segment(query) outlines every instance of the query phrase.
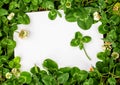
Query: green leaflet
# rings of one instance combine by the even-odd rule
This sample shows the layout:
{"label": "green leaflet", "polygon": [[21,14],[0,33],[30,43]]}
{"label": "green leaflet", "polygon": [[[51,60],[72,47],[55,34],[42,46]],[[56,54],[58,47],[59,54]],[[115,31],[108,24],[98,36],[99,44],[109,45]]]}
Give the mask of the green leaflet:
{"label": "green leaflet", "polygon": [[81,70],[79,74],[80,76],[80,80],[83,81],[87,79],[88,75],[87,71]]}
{"label": "green leaflet", "polygon": [[20,62],[20,57],[16,56],[15,58],[8,63],[10,68],[20,68],[21,67]]}
{"label": "green leaflet", "polygon": [[[32,0],[23,0],[23,2],[28,3]],[[33,1],[33,0],[32,1]],[[36,0],[37,1],[37,0]]]}
{"label": "green leaflet", "polygon": [[74,15],[74,11],[70,11],[66,13],[65,18],[68,22],[76,22],[77,20],[77,19]]}
{"label": "green leaflet", "polygon": [[91,41],[91,37],[89,36],[84,36],[82,39],[83,42],[86,43],[90,42]]}
{"label": "green leaflet", "polygon": [[0,0],[2,1],[6,4],[7,4],[11,1],[9,0]]}
{"label": "green leaflet", "polygon": [[78,26],[84,30],[88,30],[92,25],[93,23],[93,19],[89,16],[83,19],[79,18],[77,21]]}
{"label": "green leaflet", "polygon": [[64,73],[60,75],[59,75],[57,79],[59,83],[60,84],[64,84],[66,81],[67,83],[67,81],[69,78],[69,74],[68,73]]}
{"label": "green leaflet", "polygon": [[12,10],[18,7],[18,3],[14,1],[12,1],[9,6],[9,10]]}
{"label": "green leaflet", "polygon": [[43,79],[42,77],[42,83],[43,81],[44,85],[56,85],[56,83],[54,77],[49,75],[44,75]]}
{"label": "green leaflet", "polygon": [[30,84],[30,83],[32,79],[31,74],[28,72],[25,71],[21,72],[21,73],[18,81],[22,83]]}
{"label": "green leaflet", "polygon": [[31,0],[32,4],[34,5],[38,5],[39,1],[40,0]]}
{"label": "green leaflet", "polygon": [[106,56],[104,52],[100,52],[97,54],[97,58],[101,60],[105,60]]}
{"label": "green leaflet", "polygon": [[104,34],[108,33],[109,29],[109,27],[107,25],[103,24],[101,24],[98,29],[99,33]]}
{"label": "green leaflet", "polygon": [[56,19],[57,15],[57,11],[55,10],[51,10],[48,15],[49,19],[54,20]]}
{"label": "green leaflet", "polygon": [[120,76],[120,63],[118,63],[117,62],[116,67],[115,75]]}
{"label": "green leaflet", "polygon": [[71,46],[78,46],[80,44],[80,40],[78,39],[72,39],[71,42]]}
{"label": "green leaflet", "polygon": [[36,74],[40,72],[40,68],[39,67],[35,65],[35,66],[30,69],[30,72],[34,74]]}
{"label": "green leaflet", "polygon": [[48,1],[43,1],[42,6],[43,8],[48,9],[54,9],[54,3],[51,1],[46,0]]}
{"label": "green leaflet", "polygon": [[10,39],[4,38],[1,42],[2,47],[3,46],[7,46],[7,48],[11,48],[11,49],[15,48],[16,44],[16,42],[15,41]]}
{"label": "green leaflet", "polygon": [[108,81],[110,85],[116,85],[116,79],[111,77],[112,78],[108,78]]}
{"label": "green leaflet", "polygon": [[83,35],[81,34],[83,33],[77,32],[75,34],[75,39],[82,39]]}
{"label": "green leaflet", "polygon": [[58,70],[58,66],[56,62],[50,59],[46,59],[45,61],[44,59],[43,66],[43,67],[51,72],[53,72],[57,70]]}
{"label": "green leaflet", "polygon": [[1,0],[0,3],[0,9],[4,4]]}
{"label": "green leaflet", "polygon": [[94,85],[94,80],[91,78],[87,80],[82,84],[85,85]]}
{"label": "green leaflet", "polygon": [[0,8],[0,16],[3,16],[8,14],[8,11],[6,9]]}
{"label": "green leaflet", "polygon": [[21,24],[29,24],[30,22],[29,16],[27,14],[23,13],[18,13],[17,18],[18,16],[18,23]]}

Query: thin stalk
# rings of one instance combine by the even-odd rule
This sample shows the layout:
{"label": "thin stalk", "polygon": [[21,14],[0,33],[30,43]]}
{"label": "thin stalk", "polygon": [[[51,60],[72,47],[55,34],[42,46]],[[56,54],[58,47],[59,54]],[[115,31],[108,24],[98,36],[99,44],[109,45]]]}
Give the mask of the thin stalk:
{"label": "thin stalk", "polygon": [[87,53],[84,47],[83,48],[84,52],[86,56],[90,61],[91,59]]}

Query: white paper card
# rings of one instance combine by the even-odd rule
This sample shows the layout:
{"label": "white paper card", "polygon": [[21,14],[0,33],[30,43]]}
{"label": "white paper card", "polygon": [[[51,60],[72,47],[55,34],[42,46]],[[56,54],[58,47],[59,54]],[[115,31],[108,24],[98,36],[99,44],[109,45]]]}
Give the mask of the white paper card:
{"label": "white paper card", "polygon": [[[18,29],[17,31],[21,31],[19,30],[24,29],[29,30],[30,34],[28,38],[24,39],[19,38],[18,33],[16,32],[14,34],[14,39],[17,43],[17,45],[14,51],[15,55],[16,56],[20,56],[21,58],[21,66],[22,64],[21,70],[26,71],[30,71],[28,70],[36,64],[42,68],[42,64],[44,60],[48,58],[52,59],[58,63],[59,67],[63,67],[68,66],[72,67],[75,66],[79,67],[80,69],[89,70],[90,67],[95,65],[95,64],[98,60],[96,56],[96,54],[102,50],[103,41],[101,40],[103,36],[104,35],[99,34],[98,30],[98,26],[102,23],[98,22],[97,24],[91,25],[93,26],[89,29],[91,30],[83,30],[78,27],[77,23],[73,23],[67,22],[64,18],[64,14],[61,10],[62,16],[63,14],[62,18],[58,17],[54,20],[52,20],[48,19],[48,12],[38,12],[26,13],[29,15],[31,22],[29,25],[18,25]],[[83,50],[79,50],[79,47],[72,47],[70,46],[70,42],[74,36],[76,31],[80,31],[84,36],[87,35],[92,37],[92,41],[89,43],[85,44],[85,47],[88,54],[92,59],[90,62],[84,53]]]}

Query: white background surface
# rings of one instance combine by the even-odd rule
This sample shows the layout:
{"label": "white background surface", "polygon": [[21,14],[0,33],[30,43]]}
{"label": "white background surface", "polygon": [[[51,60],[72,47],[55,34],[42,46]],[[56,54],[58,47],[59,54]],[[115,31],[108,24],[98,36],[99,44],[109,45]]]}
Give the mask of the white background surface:
{"label": "white background surface", "polygon": [[[36,12],[34,13],[28,13],[28,14],[30,17],[31,23],[28,25],[19,25],[18,31],[20,31],[22,29],[26,29],[30,31],[30,36],[26,39],[21,39],[18,37],[18,33],[14,33],[14,40],[16,40],[17,44],[16,48],[15,49],[15,56],[20,56],[21,58],[21,63],[22,65],[21,70],[29,71],[30,68],[36,64],[36,65],[40,66],[41,69],[42,67],[42,62],[47,58],[48,58],[52,59],[58,63],[59,67],[63,67],[68,66],[72,67],[75,66],[79,67],[80,69],[89,70],[92,64],[94,66],[98,59],[96,58],[96,54],[102,50],[103,41],[101,40],[103,36],[100,34],[99,34],[97,29],[100,24],[101,24],[100,22],[96,24],[93,25],[90,30],[85,31],[79,28],[77,24],[78,23],[72,23],[68,22],[64,19],[64,15],[61,17],[63,18],[57,17],[57,19],[52,21],[48,19],[48,12]],[[83,51],[79,50],[79,48],[77,47],[71,47],[70,44],[71,39],[74,38],[75,32],[78,31],[82,32],[84,36],[87,35],[91,36],[92,37],[92,41],[89,43],[85,44],[85,48],[86,48],[88,55],[93,59],[90,61],[88,60]],[[61,13],[63,14],[62,11]]]}

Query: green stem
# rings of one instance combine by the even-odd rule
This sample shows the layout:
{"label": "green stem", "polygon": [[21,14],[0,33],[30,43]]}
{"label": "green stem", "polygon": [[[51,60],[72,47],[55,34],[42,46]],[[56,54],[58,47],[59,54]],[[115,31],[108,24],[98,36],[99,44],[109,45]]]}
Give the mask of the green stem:
{"label": "green stem", "polygon": [[112,73],[108,73],[113,77],[116,78],[120,78],[120,76],[118,76]]}
{"label": "green stem", "polygon": [[91,59],[87,53],[84,47],[83,48],[84,52],[88,59],[91,60]]}

